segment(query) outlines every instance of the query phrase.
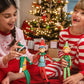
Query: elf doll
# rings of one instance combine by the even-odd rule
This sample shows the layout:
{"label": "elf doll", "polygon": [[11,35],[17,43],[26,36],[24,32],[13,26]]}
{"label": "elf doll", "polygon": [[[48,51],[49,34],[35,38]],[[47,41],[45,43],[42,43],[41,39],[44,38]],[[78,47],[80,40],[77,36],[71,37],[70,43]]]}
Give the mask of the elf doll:
{"label": "elf doll", "polygon": [[42,17],[43,21],[46,22],[46,12],[47,11],[43,10]]}
{"label": "elf doll", "polygon": [[39,53],[35,59],[34,59],[33,63],[37,62],[36,61],[40,62],[38,64],[38,66],[40,70],[41,77],[44,79],[46,79],[47,83],[50,84],[50,83],[47,77],[45,70],[45,66],[46,66],[45,62],[45,58],[48,57],[50,60],[55,61],[55,60],[51,58],[48,54],[45,53],[46,49],[46,46],[42,37],[41,40],[39,47]]}
{"label": "elf doll", "polygon": [[65,46],[63,48],[64,55],[60,58],[57,60],[55,61],[58,61],[62,59],[63,57],[68,63],[67,67],[64,67],[63,72],[64,70],[64,79],[66,79],[66,74],[67,76],[66,69],[68,73],[68,76],[70,76],[71,63],[71,58],[69,54],[69,53],[71,50],[69,47],[68,42],[66,40]]}
{"label": "elf doll", "polygon": [[[25,45],[22,45],[19,41],[18,46],[21,46],[23,48],[18,48],[17,50],[18,52],[23,54],[24,55],[20,56],[20,68],[19,73],[24,72],[24,73],[26,77],[27,84],[30,84],[30,75],[27,69],[26,64],[27,66],[27,61],[31,64],[29,65],[33,64],[27,56],[26,53],[26,47],[23,46]],[[17,59],[17,58],[16,57],[16,59]]]}

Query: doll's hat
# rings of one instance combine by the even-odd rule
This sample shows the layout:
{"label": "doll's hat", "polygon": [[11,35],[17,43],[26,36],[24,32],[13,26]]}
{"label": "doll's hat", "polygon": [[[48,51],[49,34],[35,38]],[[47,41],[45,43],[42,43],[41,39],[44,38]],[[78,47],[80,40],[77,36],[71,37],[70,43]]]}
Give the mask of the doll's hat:
{"label": "doll's hat", "polygon": [[17,50],[18,52],[24,49],[25,48],[26,50],[26,47],[25,46],[20,43],[22,42],[19,42],[18,45],[19,46],[23,47],[21,48],[17,48]]}
{"label": "doll's hat", "polygon": [[64,47],[64,48],[69,47],[67,40]]}
{"label": "doll's hat", "polygon": [[39,47],[42,48],[46,46],[43,38],[41,38],[41,41]]}

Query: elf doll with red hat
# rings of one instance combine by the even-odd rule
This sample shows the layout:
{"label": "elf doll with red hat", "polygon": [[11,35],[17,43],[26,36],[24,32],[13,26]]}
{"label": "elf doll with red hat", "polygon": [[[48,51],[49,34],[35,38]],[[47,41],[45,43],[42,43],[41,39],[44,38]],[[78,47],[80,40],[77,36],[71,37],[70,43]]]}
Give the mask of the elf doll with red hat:
{"label": "elf doll with red hat", "polygon": [[[17,50],[18,52],[23,54],[24,55],[20,56],[19,60],[20,58],[20,68],[19,73],[24,72],[24,73],[26,77],[27,84],[30,84],[30,75],[27,69],[27,65],[26,67],[27,63],[26,64],[27,61],[31,64],[29,65],[33,64],[31,60],[27,57],[26,52],[26,47],[19,42],[18,45],[19,46],[23,47],[22,48],[18,48]],[[17,57],[16,59],[18,59]]]}
{"label": "elf doll with red hat", "polygon": [[46,67],[45,60],[46,56],[47,57],[51,60],[54,61],[56,60],[52,59],[48,54],[46,54],[45,50],[46,52],[46,46],[42,37],[41,40],[39,47],[39,53],[35,59],[34,59],[33,63],[37,62],[38,60],[38,66],[40,70],[41,77],[44,79],[46,79],[47,83],[50,84],[50,83],[47,77],[45,70],[45,65]]}

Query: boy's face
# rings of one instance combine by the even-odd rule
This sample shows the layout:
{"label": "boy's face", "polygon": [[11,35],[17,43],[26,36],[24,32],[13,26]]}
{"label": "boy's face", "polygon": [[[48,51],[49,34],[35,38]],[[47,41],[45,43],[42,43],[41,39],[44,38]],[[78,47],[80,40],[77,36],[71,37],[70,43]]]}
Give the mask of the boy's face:
{"label": "boy's face", "polygon": [[26,49],[24,49],[19,52],[19,53],[26,54]]}
{"label": "boy's face", "polygon": [[43,53],[43,52],[47,51],[46,50],[45,46],[44,48],[39,48],[39,52]]}
{"label": "boy's face", "polygon": [[75,9],[73,12],[72,17],[72,26],[73,26],[77,29],[78,27],[79,31],[80,32],[84,32],[84,10],[79,9]]}

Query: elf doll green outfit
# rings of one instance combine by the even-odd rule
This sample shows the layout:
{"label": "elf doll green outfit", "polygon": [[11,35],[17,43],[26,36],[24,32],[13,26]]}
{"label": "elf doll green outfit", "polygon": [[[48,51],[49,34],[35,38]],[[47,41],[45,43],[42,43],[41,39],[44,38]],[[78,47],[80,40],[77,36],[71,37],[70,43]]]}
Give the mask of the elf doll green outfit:
{"label": "elf doll green outfit", "polygon": [[69,53],[71,50],[69,47],[68,42],[66,40],[65,46],[63,48],[64,55],[60,58],[56,61],[58,61],[62,59],[63,57],[68,63],[67,67],[64,67],[63,72],[64,70],[64,79],[66,79],[66,69],[68,73],[68,76],[70,76],[71,63],[71,58],[69,54]]}
{"label": "elf doll green outfit", "polygon": [[26,66],[27,62],[26,64],[27,61],[31,64],[29,65],[33,64],[27,56],[26,53],[26,47],[23,46],[25,45],[22,45],[19,41],[18,46],[19,46],[23,47],[21,49],[17,49],[18,52],[23,54],[20,58],[20,68],[19,73],[24,72],[25,76],[26,76],[27,84],[30,84],[30,75],[27,69],[26,68],[27,64]]}
{"label": "elf doll green outfit", "polygon": [[51,60],[54,61],[56,61],[52,59],[49,55],[45,53],[46,49],[45,44],[43,38],[41,38],[41,41],[39,49],[39,53],[33,62],[34,64],[37,60],[39,62],[38,65],[38,66],[40,70],[41,77],[44,79],[46,79],[47,83],[50,84],[50,83],[47,77],[45,70],[45,65],[46,67],[45,61],[46,56],[47,57]]}

